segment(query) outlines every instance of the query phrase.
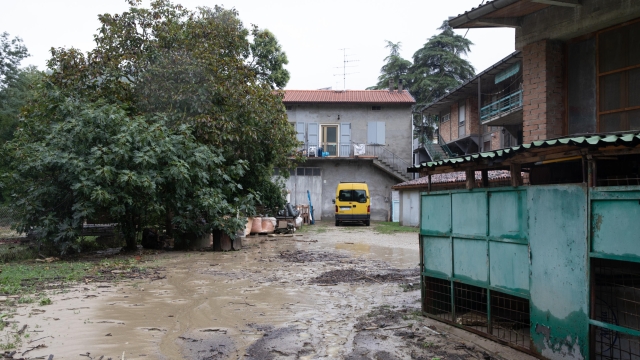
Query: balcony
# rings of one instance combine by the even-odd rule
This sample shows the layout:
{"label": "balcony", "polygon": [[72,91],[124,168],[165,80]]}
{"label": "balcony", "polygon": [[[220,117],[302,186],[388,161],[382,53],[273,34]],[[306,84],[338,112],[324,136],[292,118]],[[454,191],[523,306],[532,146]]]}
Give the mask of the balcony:
{"label": "balcony", "polygon": [[508,125],[516,125],[522,123],[522,107],[523,103],[522,98],[522,90],[518,90],[504,97],[481,108],[480,114],[481,125],[501,126]]}
{"label": "balcony", "polygon": [[306,143],[298,149],[299,153],[303,156],[308,158],[325,159],[373,159],[374,163],[390,172],[395,176],[399,176],[404,181],[410,179],[406,169],[412,167],[412,164],[387,149],[386,145],[370,144],[360,144],[352,142],[346,143],[335,143],[325,144],[324,146],[310,145]]}

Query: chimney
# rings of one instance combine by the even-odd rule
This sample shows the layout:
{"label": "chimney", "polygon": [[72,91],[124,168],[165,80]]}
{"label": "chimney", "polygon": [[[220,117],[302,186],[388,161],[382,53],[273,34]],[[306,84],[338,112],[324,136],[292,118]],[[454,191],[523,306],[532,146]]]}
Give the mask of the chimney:
{"label": "chimney", "polygon": [[393,92],[395,89],[394,83],[394,79],[392,78],[390,78],[389,81],[389,92]]}
{"label": "chimney", "polygon": [[399,79],[398,86],[398,92],[401,93],[402,93],[403,89],[403,80],[401,79]]}

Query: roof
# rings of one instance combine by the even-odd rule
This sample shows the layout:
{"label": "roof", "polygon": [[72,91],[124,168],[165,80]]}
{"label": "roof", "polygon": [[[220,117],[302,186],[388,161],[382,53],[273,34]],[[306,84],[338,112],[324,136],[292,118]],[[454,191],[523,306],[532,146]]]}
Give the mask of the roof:
{"label": "roof", "polygon": [[[439,184],[447,184],[452,183],[465,182],[466,180],[465,172],[451,172],[453,173],[433,174],[431,180],[432,185]],[[428,186],[428,177],[425,176],[398,184],[391,187],[395,189],[423,188]],[[490,181],[499,180],[507,180],[511,178],[510,172],[505,170],[495,170],[493,171],[488,171],[488,177]],[[474,174],[477,181],[482,181],[482,176],[480,170]]]}
{"label": "roof", "polygon": [[[547,148],[557,148],[557,150],[563,150],[554,155],[560,158],[578,155],[581,153],[577,152],[563,151],[567,148],[573,148],[578,150],[586,148],[595,149],[610,146],[615,146],[634,147],[640,144],[640,132],[634,131],[632,132],[626,132],[603,134],[593,134],[581,136],[566,137],[547,140],[535,141],[531,143],[493,151],[478,153],[432,162],[426,162],[412,168],[411,171],[415,172],[420,169],[435,170],[439,168],[449,167],[448,172],[459,171],[452,168],[465,163],[483,163],[497,166],[504,165],[506,160],[521,154],[526,154],[526,157],[518,163],[537,162],[542,153],[536,150]],[[532,153],[536,153],[538,157],[532,156]],[[550,160],[548,157],[544,160]]]}
{"label": "roof", "polygon": [[518,19],[548,7],[551,5],[542,1],[538,2],[525,0],[492,0],[494,1],[483,2],[478,6],[471,9],[450,19],[449,22],[450,26],[457,29],[465,28],[502,27],[514,27],[518,26]]}
{"label": "roof", "polygon": [[345,90],[341,91],[333,90],[285,90],[285,95],[283,101],[284,104],[291,103],[356,103],[379,104],[413,104],[417,101],[405,90],[400,92],[396,91],[382,90]]}
{"label": "roof", "polygon": [[476,75],[476,76],[465,82],[447,94],[424,106],[421,111],[429,110],[437,113],[448,108],[451,102],[459,100],[470,95],[477,96],[477,85],[479,80],[482,76],[495,75],[506,69],[513,64],[522,60],[522,55],[521,51],[515,51],[498,62]]}

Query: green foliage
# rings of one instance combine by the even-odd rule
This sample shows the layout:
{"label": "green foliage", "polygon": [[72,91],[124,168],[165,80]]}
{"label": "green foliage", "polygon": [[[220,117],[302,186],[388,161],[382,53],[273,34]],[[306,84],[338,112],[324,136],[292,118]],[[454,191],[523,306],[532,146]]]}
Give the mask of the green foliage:
{"label": "green foliage", "polygon": [[17,37],[10,39],[8,33],[5,32],[0,35],[0,89],[5,87],[8,84],[15,79],[19,71],[19,63],[25,58],[29,56],[27,48],[23,44],[21,39]]}
{"label": "green foliage", "polygon": [[3,143],[13,138],[13,134],[19,123],[19,118],[21,110],[29,101],[34,100],[37,95],[34,90],[37,84],[42,81],[44,74],[33,67],[29,67],[25,69],[18,69],[4,87],[0,87],[0,143]]}
{"label": "green foliage", "polygon": [[[381,70],[378,84],[370,89],[383,89],[388,88],[388,80],[392,77],[397,85],[399,79],[403,79],[407,88],[417,102],[416,109],[419,109],[440,97],[445,95],[464,82],[475,76],[475,71],[472,65],[464,58],[470,50],[472,42],[463,36],[456,34],[445,20],[439,29],[441,33],[431,37],[423,47],[415,52],[413,56],[413,63],[398,56],[402,44],[388,41],[386,47],[390,49],[390,55],[385,58],[386,63]],[[437,125],[437,117],[418,114],[413,114],[414,136],[423,144],[433,139]]]}
{"label": "green foliage", "polygon": [[254,40],[250,47],[253,57],[254,65],[260,78],[265,82],[273,84],[278,88],[282,88],[286,85],[290,78],[290,74],[283,66],[289,63],[286,55],[282,50],[274,34],[267,29],[261,30],[254,26],[252,33]]}
{"label": "green foliage", "polygon": [[39,300],[39,304],[40,306],[44,306],[51,305],[52,304],[52,300],[50,298],[46,297],[41,297]]}
{"label": "green foliage", "polygon": [[408,76],[408,72],[412,64],[411,61],[405,59],[400,56],[399,52],[401,48],[401,42],[394,43],[390,41],[386,40],[387,44],[385,47],[390,50],[390,54],[384,59],[386,63],[381,69],[381,74],[378,78],[378,82],[375,86],[367,88],[369,90],[381,90],[389,88],[389,80],[393,78],[396,89],[400,79],[402,79],[404,83],[408,83],[409,78]]}
{"label": "green foliage", "polygon": [[14,211],[20,219],[17,229],[24,232],[35,230],[40,236],[57,244],[62,251],[75,244],[83,222],[88,218],[105,214],[118,223],[129,247],[134,248],[136,236],[144,226],[171,223],[166,229],[177,228],[179,234],[201,234],[216,228],[233,235],[243,225],[236,215],[253,215],[256,195],[274,203],[270,178],[274,166],[288,168],[291,162],[288,156],[297,145],[294,131],[288,124],[282,100],[283,93],[272,89],[285,86],[289,75],[283,67],[287,60],[274,35],[267,30],[252,29],[253,43],[248,40],[250,33],[242,24],[235,10],[202,7],[193,12],[166,0],[153,0],[149,8],[136,7],[139,1],[130,1],[131,9],[121,14],[99,16],[101,26],[95,36],[96,48],[85,54],[76,49],[54,48],[48,64],[50,73],[39,90],[38,101],[30,102],[24,114],[25,120],[15,140],[5,146],[5,156],[11,160],[11,175],[4,181],[14,196]]}
{"label": "green foliage", "polygon": [[462,58],[469,52],[472,42],[461,35],[457,35],[445,20],[439,30],[443,31],[439,34],[431,37],[423,47],[413,54],[413,64],[409,72],[411,81],[410,90],[416,99],[419,105],[424,105],[446,94],[463,82],[472,78],[475,74],[475,70],[467,60]]}
{"label": "green foliage", "polygon": [[36,112],[26,119],[24,129],[16,133],[16,138],[7,144],[7,153],[13,161],[12,172],[7,182],[14,198],[13,210],[20,220],[17,226],[19,231],[26,232],[33,228],[37,229],[39,236],[60,245],[61,252],[75,245],[85,219],[106,213],[119,224],[129,248],[135,248],[137,230],[156,223],[165,212],[164,204],[171,204],[178,215],[173,220],[181,232],[205,233],[213,228],[232,229],[240,225],[235,217],[224,221],[222,216],[237,213],[239,206],[251,198],[242,199],[238,191],[242,187],[234,181],[244,175],[245,167],[241,160],[230,166],[224,165],[224,159],[216,148],[196,142],[191,126],[167,127],[165,118],[157,117],[148,120],[141,116],[129,117],[124,110],[114,105],[99,103],[88,103],[53,92],[41,102],[54,106],[45,119]]}

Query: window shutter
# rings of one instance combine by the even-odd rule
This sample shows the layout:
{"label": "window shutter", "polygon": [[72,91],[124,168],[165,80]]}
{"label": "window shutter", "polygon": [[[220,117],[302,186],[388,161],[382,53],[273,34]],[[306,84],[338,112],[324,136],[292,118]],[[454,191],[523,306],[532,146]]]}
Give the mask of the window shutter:
{"label": "window shutter", "polygon": [[386,144],[385,143],[385,122],[377,122],[376,131],[376,143],[382,145]]}
{"label": "window shutter", "polygon": [[319,144],[319,128],[318,123],[309,123],[308,126],[308,145],[311,146],[318,146]]}
{"label": "window shutter", "polygon": [[377,133],[377,122],[368,122],[367,131],[367,143],[370,144],[375,144],[377,140],[376,131]]}
{"label": "window shutter", "polygon": [[303,142],[304,144],[305,138],[305,123],[301,122],[297,122],[296,125],[296,137],[299,142]]}
{"label": "window shutter", "polygon": [[350,147],[351,139],[351,123],[341,123],[340,126],[340,153],[339,153],[341,157],[349,157],[350,153],[351,145]]}

